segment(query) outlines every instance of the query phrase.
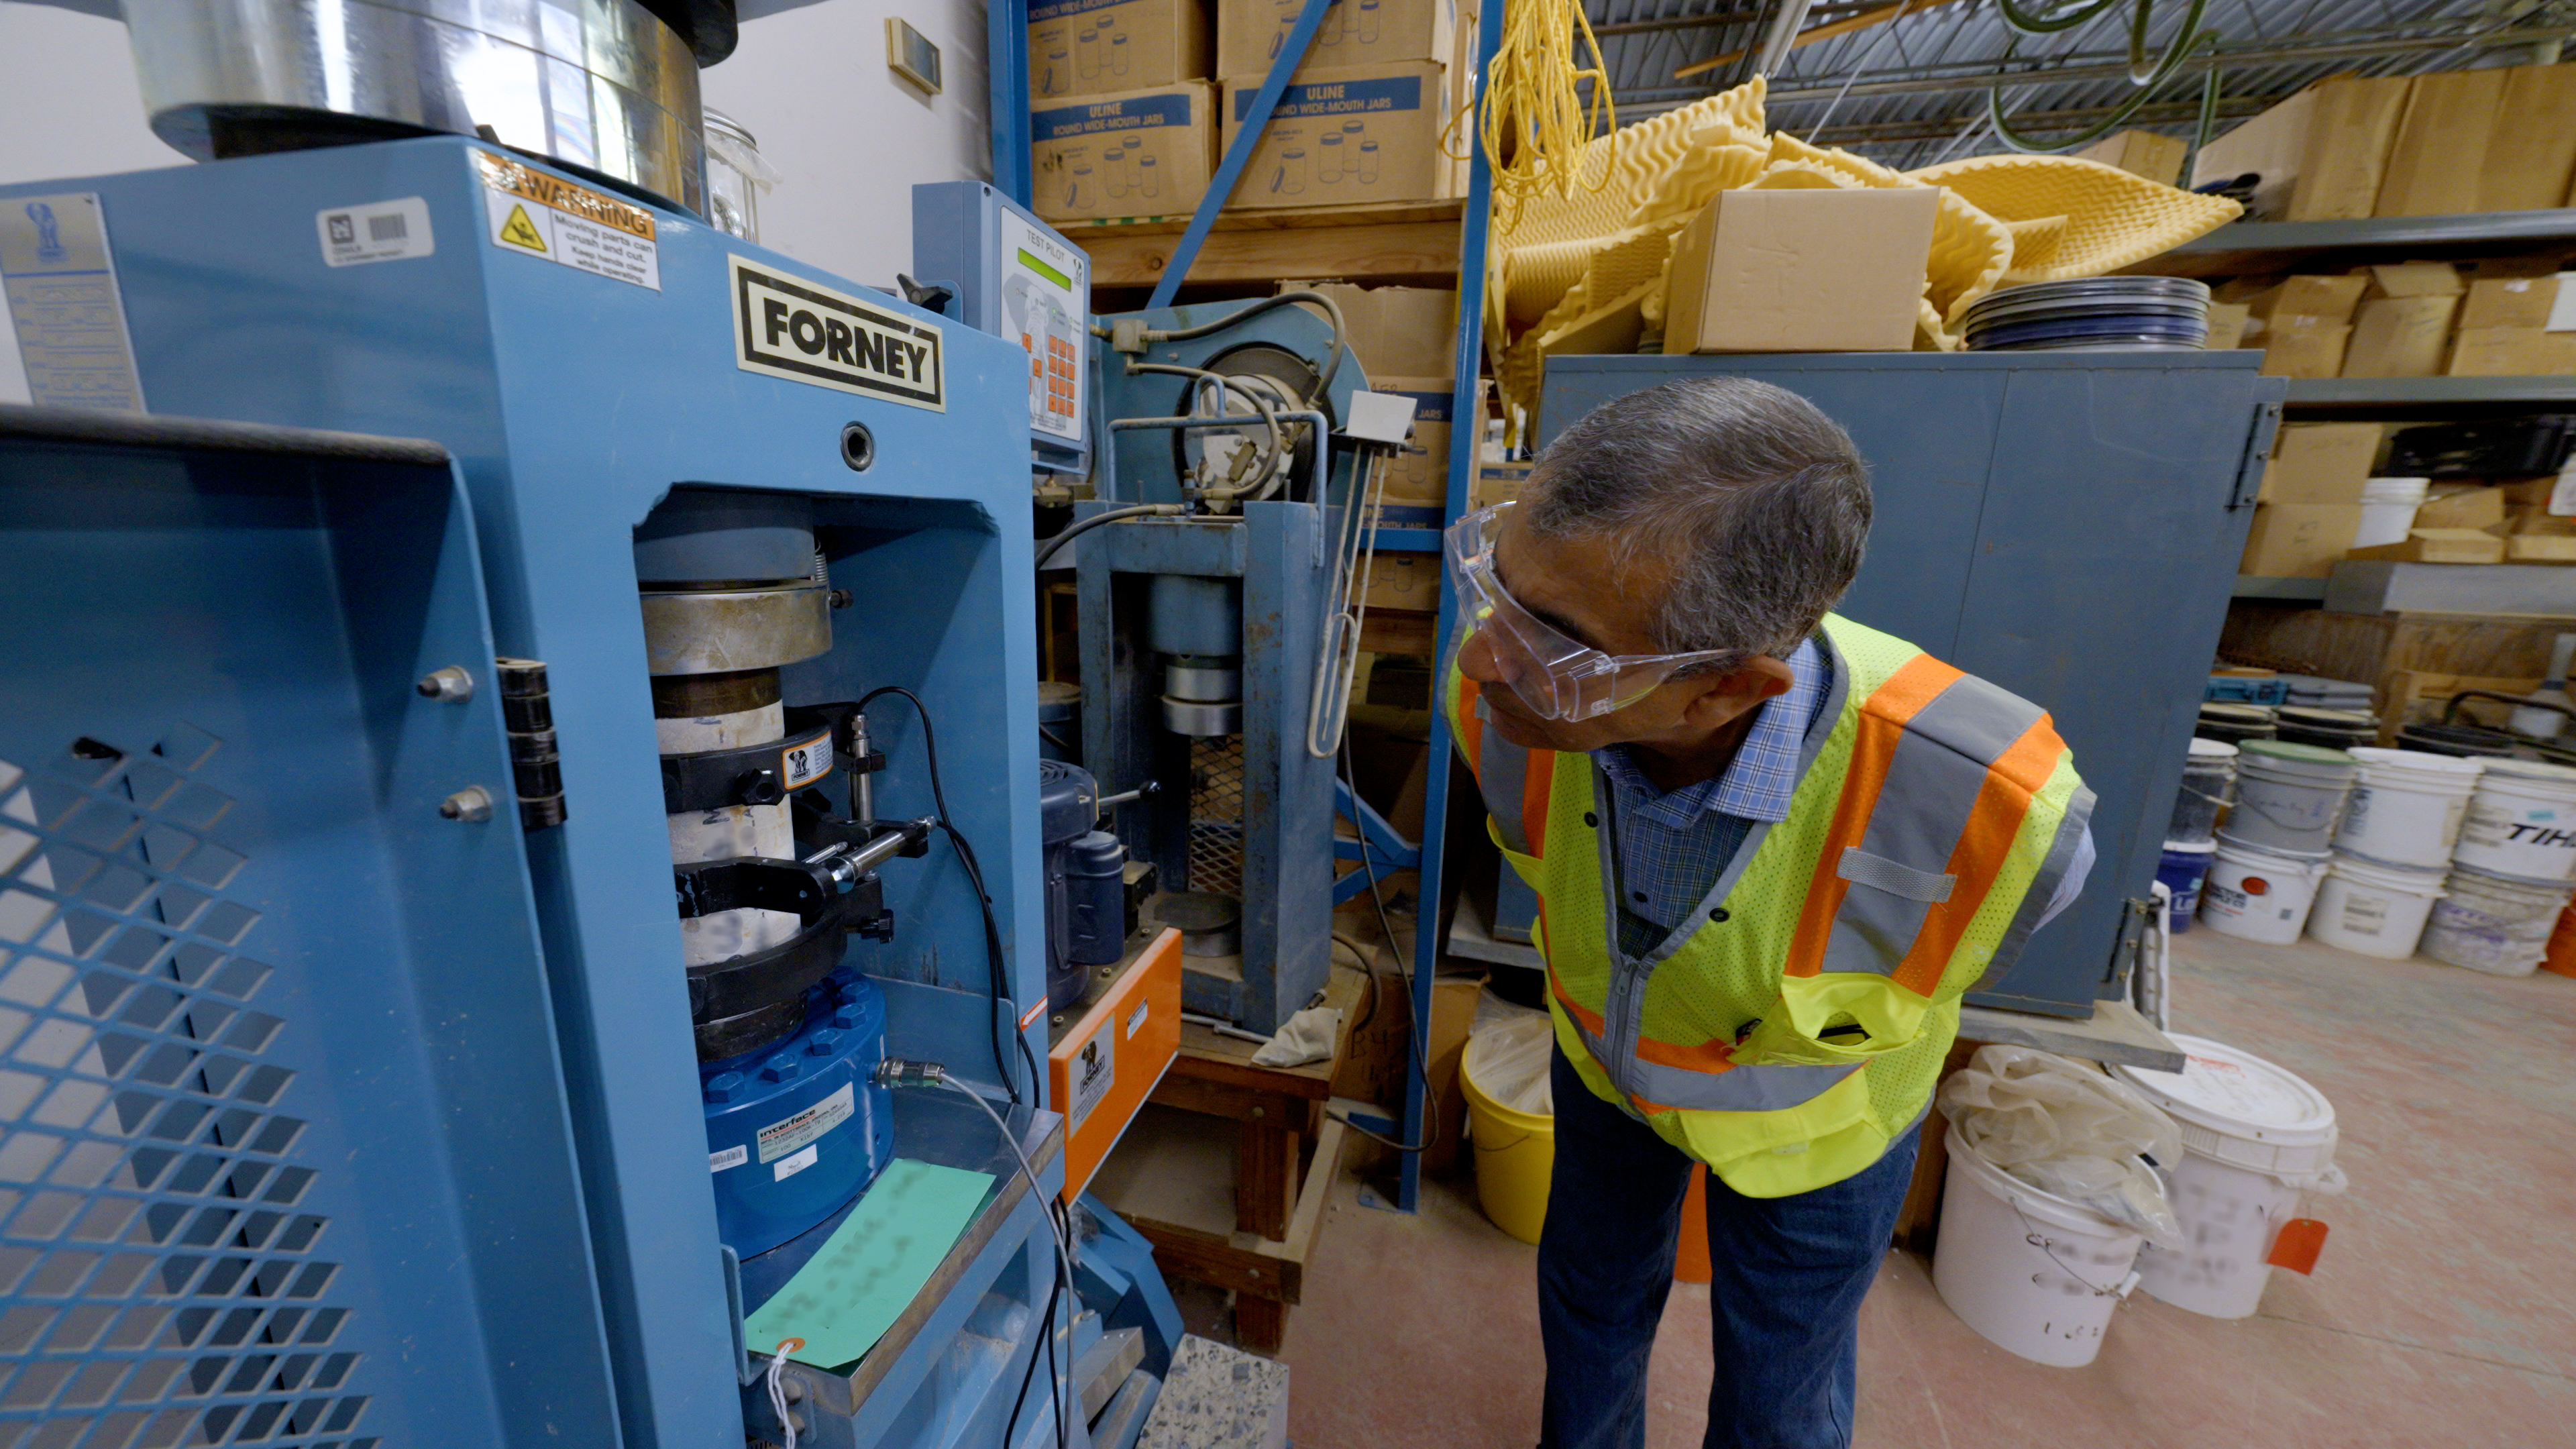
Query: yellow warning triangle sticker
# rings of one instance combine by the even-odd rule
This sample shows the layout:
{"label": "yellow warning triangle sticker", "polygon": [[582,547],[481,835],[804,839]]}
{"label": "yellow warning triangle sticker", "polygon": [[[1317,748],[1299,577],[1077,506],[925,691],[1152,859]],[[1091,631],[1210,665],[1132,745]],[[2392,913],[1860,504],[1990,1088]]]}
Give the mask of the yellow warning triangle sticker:
{"label": "yellow warning triangle sticker", "polygon": [[510,244],[540,252],[547,250],[543,237],[533,225],[522,205],[516,203],[500,231],[499,239]]}

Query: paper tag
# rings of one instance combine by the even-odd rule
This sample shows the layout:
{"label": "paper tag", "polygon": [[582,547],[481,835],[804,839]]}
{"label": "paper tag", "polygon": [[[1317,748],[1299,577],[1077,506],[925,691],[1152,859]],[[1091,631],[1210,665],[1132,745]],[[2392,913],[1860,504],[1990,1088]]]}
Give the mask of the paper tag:
{"label": "paper tag", "polygon": [[1115,1080],[1115,1044],[1108,1032],[1096,1032],[1076,1053],[1070,1065],[1069,1092],[1071,1099],[1068,1115],[1071,1130],[1077,1130],[1108,1093]]}
{"label": "paper tag", "polygon": [[658,225],[651,211],[574,184],[503,157],[476,150],[474,154],[483,176],[490,239],[498,248],[542,259],[659,292]]}
{"label": "paper tag", "polygon": [[782,750],[780,772],[785,789],[792,793],[826,777],[832,769],[834,753],[829,732],[821,736],[792,745]]}
{"label": "paper tag", "polygon": [[316,223],[323,259],[332,268],[426,257],[435,253],[429,209],[423,197],[410,197],[353,207],[328,209],[316,213]]}
{"label": "paper tag", "polygon": [[774,1170],[774,1181],[783,1181],[816,1164],[819,1159],[819,1144],[807,1146],[800,1151],[776,1163]]}
{"label": "paper tag", "polygon": [[791,1116],[760,1129],[756,1136],[759,1161],[769,1162],[813,1142],[853,1115],[855,1099],[852,1085],[845,1082],[837,1091]]}
{"label": "paper tag", "polygon": [[94,192],[11,198],[0,204],[0,288],[5,291],[34,405],[145,411],[114,263],[108,244],[99,197]]}
{"label": "paper tag", "polygon": [[749,1160],[748,1148],[738,1144],[709,1154],[710,1173],[719,1172],[743,1165]]}
{"label": "paper tag", "polygon": [[2545,330],[2556,332],[2576,331],[2576,271],[2556,273],[2558,287],[2549,316],[2544,324]]}

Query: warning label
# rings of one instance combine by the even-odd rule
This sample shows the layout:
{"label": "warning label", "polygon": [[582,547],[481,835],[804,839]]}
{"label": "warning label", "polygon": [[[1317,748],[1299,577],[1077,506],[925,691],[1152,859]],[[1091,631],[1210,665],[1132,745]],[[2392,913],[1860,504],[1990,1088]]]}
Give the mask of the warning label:
{"label": "warning label", "polygon": [[761,1128],[756,1136],[757,1160],[766,1163],[791,1154],[820,1138],[853,1115],[855,1102],[853,1087],[845,1082],[837,1091],[788,1118]]}
{"label": "warning label", "polygon": [[1115,1082],[1115,1039],[1111,1032],[1101,1029],[1083,1044],[1070,1064],[1069,1105],[1066,1110],[1071,1127],[1077,1130],[1106,1096]]}
{"label": "warning label", "polygon": [[475,152],[486,186],[487,220],[494,245],[642,287],[660,291],[657,224],[653,214],[640,206],[573,184],[507,158],[480,151]]}

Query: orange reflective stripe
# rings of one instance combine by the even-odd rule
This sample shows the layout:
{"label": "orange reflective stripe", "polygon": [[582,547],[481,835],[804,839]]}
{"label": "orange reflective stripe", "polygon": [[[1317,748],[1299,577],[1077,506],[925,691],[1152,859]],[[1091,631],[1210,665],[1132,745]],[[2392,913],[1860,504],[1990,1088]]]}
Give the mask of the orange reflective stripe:
{"label": "orange reflective stripe", "polygon": [[1571,996],[1551,966],[1548,975],[1551,992],[1577,1025],[1597,1039],[1606,1035],[1606,1021],[1599,1013],[1584,1007]]}
{"label": "orange reflective stripe", "polygon": [[1531,856],[1543,859],[1545,852],[1545,836],[1550,806],[1555,752],[1542,749],[1529,752],[1527,768],[1524,775],[1521,814],[1523,833]]}
{"label": "orange reflective stripe", "polygon": [[1640,1035],[1636,1043],[1635,1054],[1640,1059],[1679,1069],[1715,1073],[1732,1069],[1732,1043],[1716,1038],[1696,1046],[1684,1046],[1660,1041]]}
{"label": "orange reflective stripe", "polygon": [[1819,972],[1834,919],[1841,906],[1848,884],[1837,874],[1843,850],[1860,845],[1906,722],[1964,673],[1926,654],[1917,654],[1892,674],[1858,709],[1854,744],[1831,825],[1823,843],[1784,970],[1788,976],[1813,976]]}
{"label": "orange reflective stripe", "polygon": [[1936,990],[1952,956],[2005,864],[2026,818],[2032,798],[2054,772],[2065,746],[2045,713],[1991,767],[1945,870],[1957,878],[1949,901],[1930,908],[1911,948],[1891,978],[1898,984],[1929,998]]}

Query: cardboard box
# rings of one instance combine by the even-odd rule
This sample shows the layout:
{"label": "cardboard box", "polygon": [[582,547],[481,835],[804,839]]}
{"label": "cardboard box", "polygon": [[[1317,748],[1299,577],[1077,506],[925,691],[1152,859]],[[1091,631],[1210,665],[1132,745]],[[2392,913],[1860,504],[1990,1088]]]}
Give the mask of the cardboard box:
{"label": "cardboard box", "polygon": [[2208,334],[2204,345],[2209,350],[2232,350],[2241,346],[2250,316],[2250,308],[2244,304],[2213,302],[2208,317]]}
{"label": "cardboard box", "polygon": [[2372,475],[2384,429],[2377,423],[2292,424],[2278,429],[2274,457],[2266,471],[2259,499],[2266,503],[2359,505],[2364,484]]}
{"label": "cardboard box", "polygon": [[[1399,452],[1385,464],[1379,498],[1387,508],[1422,507],[1445,509],[1452,436],[1453,381],[1443,378],[1382,377],[1372,373],[1369,390],[1406,397],[1415,404],[1411,445],[1421,452]],[[1420,521],[1420,526],[1441,527],[1439,518]],[[1398,518],[1389,521],[1398,524],[1412,521]]]}
{"label": "cardboard box", "polygon": [[2281,220],[2287,217],[2295,185],[2308,146],[2318,93],[2312,87],[2294,95],[2223,134],[2202,148],[2195,158],[2191,184],[2195,187],[2252,174],[2259,178],[2248,205],[2249,220]]}
{"label": "cardboard box", "polygon": [[1031,101],[1127,92],[1211,77],[1212,44],[1202,0],[1032,0],[1028,8],[1028,60]]}
{"label": "cardboard box", "polygon": [[2447,262],[2415,261],[2389,264],[2377,264],[2361,269],[2367,276],[2368,284],[2363,294],[2363,301],[2389,297],[2456,297],[2464,294],[2465,286],[2456,268]]}
{"label": "cardboard box", "polygon": [[[1418,61],[1451,62],[1457,21],[1457,0],[1333,0],[1294,78],[1304,80],[1311,71]],[[1257,88],[1303,8],[1304,0],[1218,0],[1217,73]]]}
{"label": "cardboard box", "polygon": [[2453,338],[2444,369],[2446,376],[2576,376],[2576,333],[2551,332],[2536,328],[2464,328]]}
{"label": "cardboard box", "polygon": [[1520,498],[1534,466],[1529,461],[1489,462],[1482,463],[1472,488],[1469,502],[1471,509],[1479,509],[1503,502],[1513,502]]}
{"label": "cardboard box", "polygon": [[2285,220],[2363,219],[2373,214],[2413,78],[2401,76],[2369,79],[2341,78],[2321,82],[2316,88],[2307,141]]}
{"label": "cardboard box", "polygon": [[1405,287],[1364,287],[1340,282],[1282,282],[1280,291],[1314,291],[1330,297],[1342,315],[1347,342],[1372,381],[1382,376],[1415,378],[1444,377],[1451,372],[1455,359],[1456,294],[1454,290]]}
{"label": "cardboard box", "polygon": [[2332,563],[2344,556],[2358,530],[2362,509],[2359,504],[2263,504],[2257,506],[2239,572],[2256,577],[2324,578],[2330,571]]}
{"label": "cardboard box", "polygon": [[1215,87],[1201,82],[1172,87],[1085,98],[1067,105],[1034,110],[1031,117],[1034,211],[1048,220],[1187,214],[1206,194],[1214,163]]}
{"label": "cardboard box", "polygon": [[2486,212],[2547,209],[2569,204],[2571,184],[2576,184],[2576,63],[2516,67],[2506,71],[2500,111],[2504,118],[2491,137],[2479,181],[2477,210]]}
{"label": "cardboard box", "polygon": [[1375,554],[1365,596],[1367,607],[1373,610],[1381,608],[1422,612],[1437,612],[1442,585],[1440,556],[1428,553],[1392,552],[1382,550]]}
{"label": "cardboard box", "polygon": [[2576,536],[2526,536],[2509,536],[2504,539],[2505,562],[2576,563]]}
{"label": "cardboard box", "polygon": [[2496,130],[2505,87],[2505,72],[2490,69],[2441,72],[2417,76],[2390,154],[2374,214],[2381,216],[2453,215],[2476,211],[2490,141]]}
{"label": "cardboard box", "polygon": [[2365,301],[2357,312],[2341,376],[2363,378],[2426,377],[2440,374],[2451,321],[2461,300],[2455,296],[2394,296]]}
{"label": "cardboard box", "polygon": [[2367,275],[2296,275],[2251,296],[2246,303],[2252,316],[2269,320],[2285,317],[2307,318],[2329,323],[2348,323],[2371,280]]}
{"label": "cardboard box", "polygon": [[2556,275],[2529,277],[2487,277],[2470,281],[2457,324],[2462,332],[2490,328],[2546,328],[2561,286]]}
{"label": "cardboard box", "polygon": [[2346,557],[2357,560],[2429,563],[2497,563],[2505,560],[2506,540],[2474,529],[2415,528],[2399,543],[2350,550]]}
{"label": "cardboard box", "polygon": [[2080,158],[2096,161],[2168,186],[2177,185],[2188,147],[2186,140],[2141,130],[2124,130],[2072,154]]}
{"label": "cardboard box", "polygon": [[2277,319],[2262,334],[2261,344],[2265,357],[2259,372],[2264,376],[2292,378],[2332,378],[2340,375],[2353,327],[2294,317]]}
{"label": "cardboard box", "polygon": [[[1228,205],[1248,209],[1436,199],[1449,194],[1456,171],[1438,145],[1449,110],[1445,65],[1438,61],[1304,71],[1286,88]],[[1231,146],[1263,80],[1255,74],[1228,78],[1223,143]]]}
{"label": "cardboard box", "polygon": [[1663,349],[1666,354],[1750,352],[1901,351],[1911,348],[1939,198],[1933,188],[1736,190],[1721,192],[1682,230],[1673,247]]}
{"label": "cardboard box", "polygon": [[2472,487],[2449,489],[2430,496],[2418,508],[2413,521],[2414,527],[2500,531],[2507,519],[2506,498],[2501,487]]}

